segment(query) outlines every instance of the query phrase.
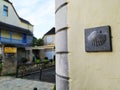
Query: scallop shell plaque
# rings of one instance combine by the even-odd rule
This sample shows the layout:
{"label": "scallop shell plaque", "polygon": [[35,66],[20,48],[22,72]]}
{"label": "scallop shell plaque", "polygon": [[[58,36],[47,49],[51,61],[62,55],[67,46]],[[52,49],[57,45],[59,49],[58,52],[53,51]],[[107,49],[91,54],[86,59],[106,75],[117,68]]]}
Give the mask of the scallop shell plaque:
{"label": "scallop shell plaque", "polygon": [[111,51],[112,50],[111,47],[110,30],[110,27],[108,26],[102,26],[104,27],[99,27],[95,28],[85,29],[85,47],[86,51]]}

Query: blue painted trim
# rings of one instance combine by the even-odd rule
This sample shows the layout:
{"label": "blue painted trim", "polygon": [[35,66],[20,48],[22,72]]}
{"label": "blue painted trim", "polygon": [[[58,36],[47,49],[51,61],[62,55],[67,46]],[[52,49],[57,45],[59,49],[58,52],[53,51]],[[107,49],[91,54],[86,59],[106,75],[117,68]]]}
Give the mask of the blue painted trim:
{"label": "blue painted trim", "polygon": [[[22,40],[13,39],[2,37],[0,37],[1,38],[1,42],[5,43],[14,44],[20,44],[24,45],[28,43],[23,43]],[[11,43],[11,41],[12,41],[12,42]]]}
{"label": "blue painted trim", "polygon": [[12,43],[12,37],[13,33],[11,31],[10,33],[10,40]]}
{"label": "blue painted trim", "polygon": [[27,35],[26,34],[22,34],[22,43],[27,43]]}
{"label": "blue painted trim", "polygon": [[[33,37],[29,36],[28,36],[25,34],[23,35],[22,40],[14,39],[12,37],[13,33],[11,31],[10,33],[10,38],[1,37],[1,34],[0,37],[0,42],[4,44],[9,44],[20,45],[27,46],[31,46],[32,44]],[[25,36],[24,37],[24,35],[25,35]]]}

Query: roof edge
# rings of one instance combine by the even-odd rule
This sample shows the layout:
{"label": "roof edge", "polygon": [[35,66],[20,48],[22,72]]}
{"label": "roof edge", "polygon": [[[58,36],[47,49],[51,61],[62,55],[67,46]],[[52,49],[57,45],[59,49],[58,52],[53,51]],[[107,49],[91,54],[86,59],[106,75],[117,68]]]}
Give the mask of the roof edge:
{"label": "roof edge", "polygon": [[8,0],[3,0],[5,1],[11,4],[13,4]]}
{"label": "roof edge", "polygon": [[48,32],[44,34],[43,38],[48,35],[54,35],[55,33],[55,27],[54,27],[52,28],[48,31]]}
{"label": "roof edge", "polygon": [[[6,23],[0,22],[0,29],[5,28],[3,29],[10,30],[15,32],[24,33],[30,35],[34,36],[33,35],[33,33],[28,29],[27,29],[20,27],[12,25]],[[17,30],[17,31],[16,32],[16,30]]]}
{"label": "roof edge", "polygon": [[3,0],[5,1],[9,3],[10,3],[13,8],[13,9],[15,12],[20,21],[30,25],[33,26],[30,22],[20,17],[17,12],[14,6],[13,7],[13,3],[8,0]]}

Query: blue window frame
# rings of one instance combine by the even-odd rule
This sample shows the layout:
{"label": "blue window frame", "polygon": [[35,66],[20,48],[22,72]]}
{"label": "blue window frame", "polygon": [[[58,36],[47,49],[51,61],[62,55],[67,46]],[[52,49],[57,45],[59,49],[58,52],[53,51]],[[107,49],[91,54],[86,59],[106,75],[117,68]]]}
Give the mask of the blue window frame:
{"label": "blue window frame", "polygon": [[26,34],[23,34],[22,37],[22,43],[27,43],[27,38]]}
{"label": "blue window frame", "polygon": [[12,43],[12,32],[10,32],[10,40]]}
{"label": "blue window frame", "polygon": [[3,8],[3,16],[8,16],[8,7],[4,5]]}

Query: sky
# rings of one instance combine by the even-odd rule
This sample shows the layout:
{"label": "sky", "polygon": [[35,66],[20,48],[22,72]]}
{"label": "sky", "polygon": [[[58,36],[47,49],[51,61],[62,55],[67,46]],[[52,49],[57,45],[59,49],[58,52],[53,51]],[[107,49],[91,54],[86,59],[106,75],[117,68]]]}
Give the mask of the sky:
{"label": "sky", "polygon": [[34,25],[34,32],[33,32],[35,37],[38,38],[42,38],[45,33],[49,31],[52,27],[55,27],[55,0],[10,0],[13,4],[13,5],[17,12],[20,17],[28,21],[33,25]]}

